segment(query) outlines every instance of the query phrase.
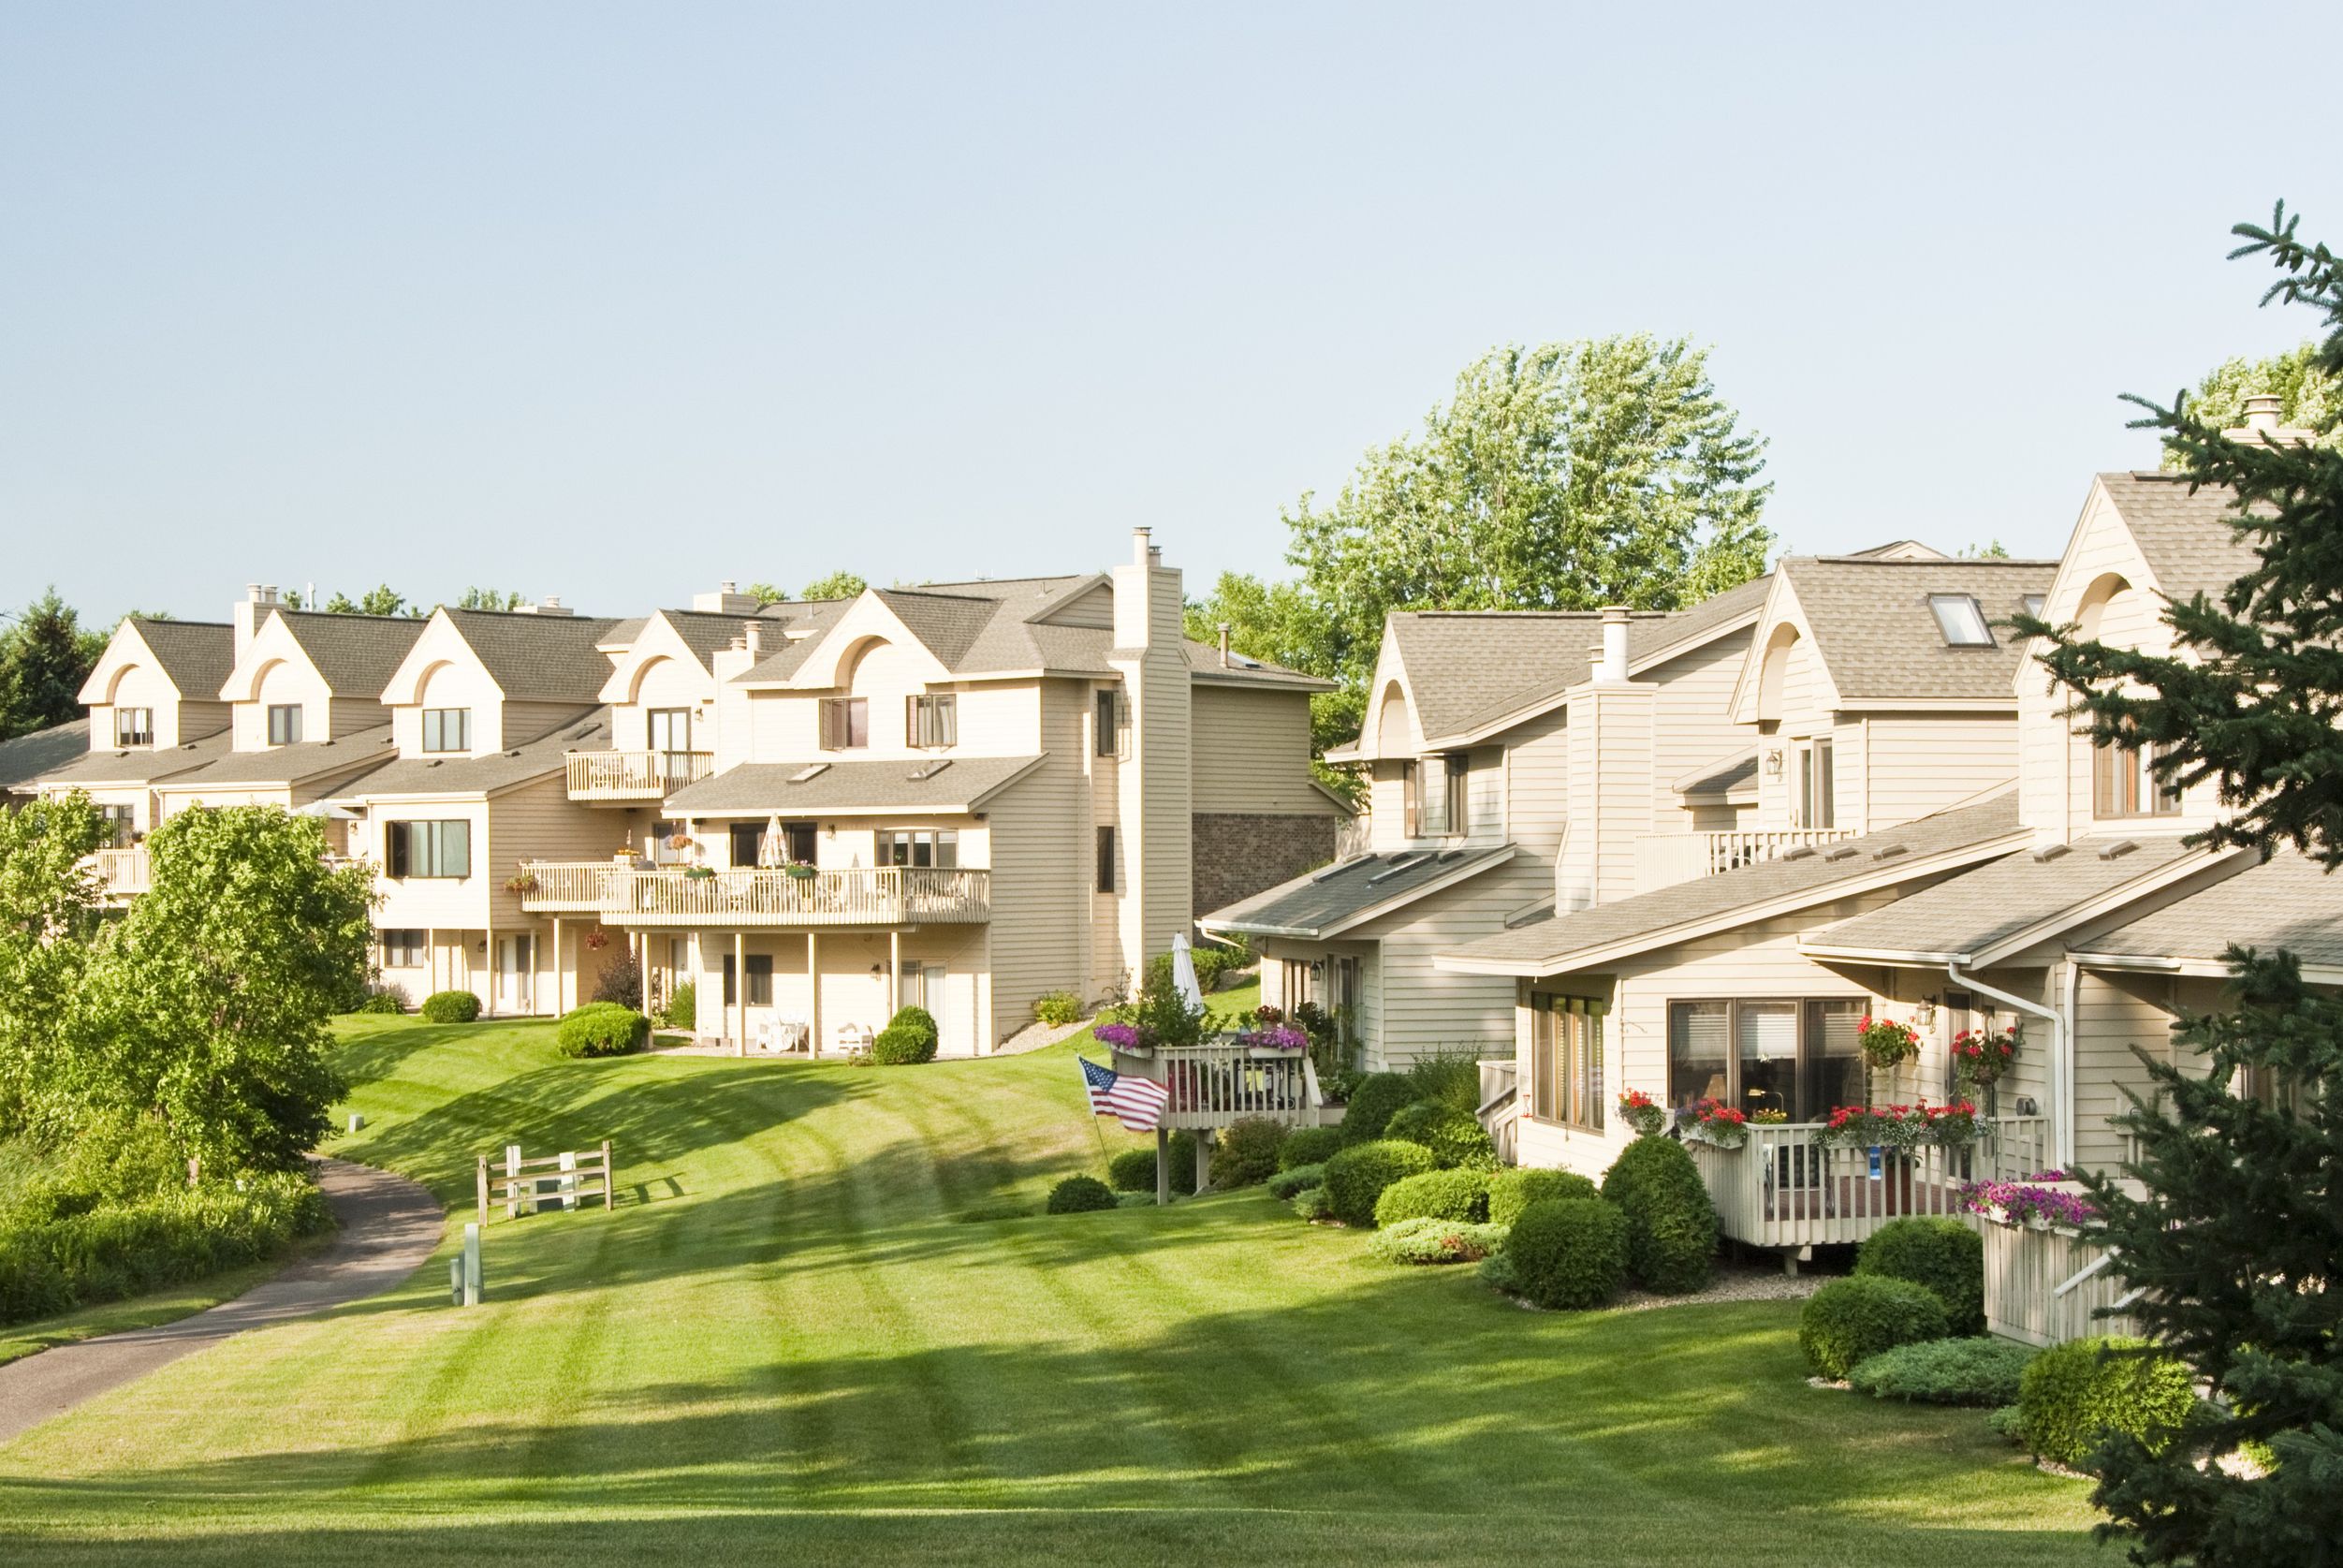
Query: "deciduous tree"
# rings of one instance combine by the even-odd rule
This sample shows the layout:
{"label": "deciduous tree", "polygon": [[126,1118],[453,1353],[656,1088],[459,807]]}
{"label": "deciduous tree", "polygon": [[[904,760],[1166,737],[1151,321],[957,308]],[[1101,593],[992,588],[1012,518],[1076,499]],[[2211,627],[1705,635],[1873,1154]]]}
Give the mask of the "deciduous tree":
{"label": "deciduous tree", "polygon": [[81,863],[106,840],[105,825],[87,797],[78,794],[60,799],[34,800],[16,812],[0,812],[0,1131],[55,1135],[70,1124],[54,1091],[81,1029],[83,979],[99,917],[96,887]]}

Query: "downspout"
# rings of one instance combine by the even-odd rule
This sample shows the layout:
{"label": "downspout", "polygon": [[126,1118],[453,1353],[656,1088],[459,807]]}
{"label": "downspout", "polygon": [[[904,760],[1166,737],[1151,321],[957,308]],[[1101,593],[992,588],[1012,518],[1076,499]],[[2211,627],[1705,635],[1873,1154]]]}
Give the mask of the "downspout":
{"label": "downspout", "polygon": [[2065,1169],[2072,1161],[2071,1106],[2072,1072],[2067,1018],[2072,1015],[2073,965],[2068,964],[2061,1007],[2049,1008],[1993,987],[1963,972],[1958,960],[1947,962],[1946,973],[1954,983],[2049,1023],[2052,1034],[2050,1080],[2054,1105],[2050,1120],[2053,1142],[2053,1165]]}

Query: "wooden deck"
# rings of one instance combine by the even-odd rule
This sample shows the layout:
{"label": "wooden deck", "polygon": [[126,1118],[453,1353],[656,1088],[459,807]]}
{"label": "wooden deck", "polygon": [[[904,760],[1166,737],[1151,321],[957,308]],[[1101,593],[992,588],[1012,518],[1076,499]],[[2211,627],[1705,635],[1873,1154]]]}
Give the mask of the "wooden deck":
{"label": "wooden deck", "polygon": [[2040,1169],[2047,1147],[2044,1118],[2000,1118],[1968,1149],[1925,1148],[1906,1153],[1882,1150],[1875,1165],[1871,1150],[1814,1146],[1818,1123],[1751,1126],[1747,1145],[1734,1150],[1688,1143],[1716,1206],[1724,1236],[1747,1244],[1787,1249],[1860,1242],[1890,1219],[1912,1215],[1965,1217],[1958,1192],[1967,1181],[2011,1179]]}

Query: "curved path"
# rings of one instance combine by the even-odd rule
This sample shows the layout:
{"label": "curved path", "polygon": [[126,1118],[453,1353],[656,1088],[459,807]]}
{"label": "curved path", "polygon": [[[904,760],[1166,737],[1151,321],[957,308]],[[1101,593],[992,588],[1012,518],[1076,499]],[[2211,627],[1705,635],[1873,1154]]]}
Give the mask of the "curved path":
{"label": "curved path", "polygon": [[445,1213],[427,1190],[413,1181],[375,1168],[336,1160],[315,1160],[319,1183],[338,1220],[341,1232],[329,1248],[232,1300],[171,1323],[61,1345],[0,1367],[0,1443],[84,1401],[235,1333],[312,1314],[377,1294],[402,1282],[436,1250],[444,1234]]}

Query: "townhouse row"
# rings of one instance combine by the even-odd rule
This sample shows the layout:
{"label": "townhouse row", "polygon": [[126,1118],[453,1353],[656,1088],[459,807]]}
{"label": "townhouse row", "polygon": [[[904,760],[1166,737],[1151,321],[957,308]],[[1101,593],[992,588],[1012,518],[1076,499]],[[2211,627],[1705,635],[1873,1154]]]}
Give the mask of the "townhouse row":
{"label": "townhouse row", "polygon": [[1112,994],[1190,925],[1202,899],[1217,905],[1331,858],[1349,809],[1311,770],[1309,698],[1327,682],[1186,638],[1181,577],[1140,529],[1128,562],[1106,573],[869,590],[851,599],[763,605],[725,586],[683,608],[622,620],[577,615],[553,601],[507,613],[444,608],[422,620],[295,612],[255,586],[227,623],[125,621],[86,684],[87,749],[19,787],[90,794],[115,829],[99,869],[116,897],[135,897],[146,878],[143,836],[179,810],[264,802],[323,818],[333,848],[374,872],[382,977],[414,1000],[440,989],[472,989],[491,1015],[557,1014],[591,996],[611,965],[634,964],[652,1004],[694,982],[702,1034],[739,1046],[829,1048],[864,1038],[906,1003],[934,1012],[948,1053],[983,1054],[1027,1024],[1042,993]]}

